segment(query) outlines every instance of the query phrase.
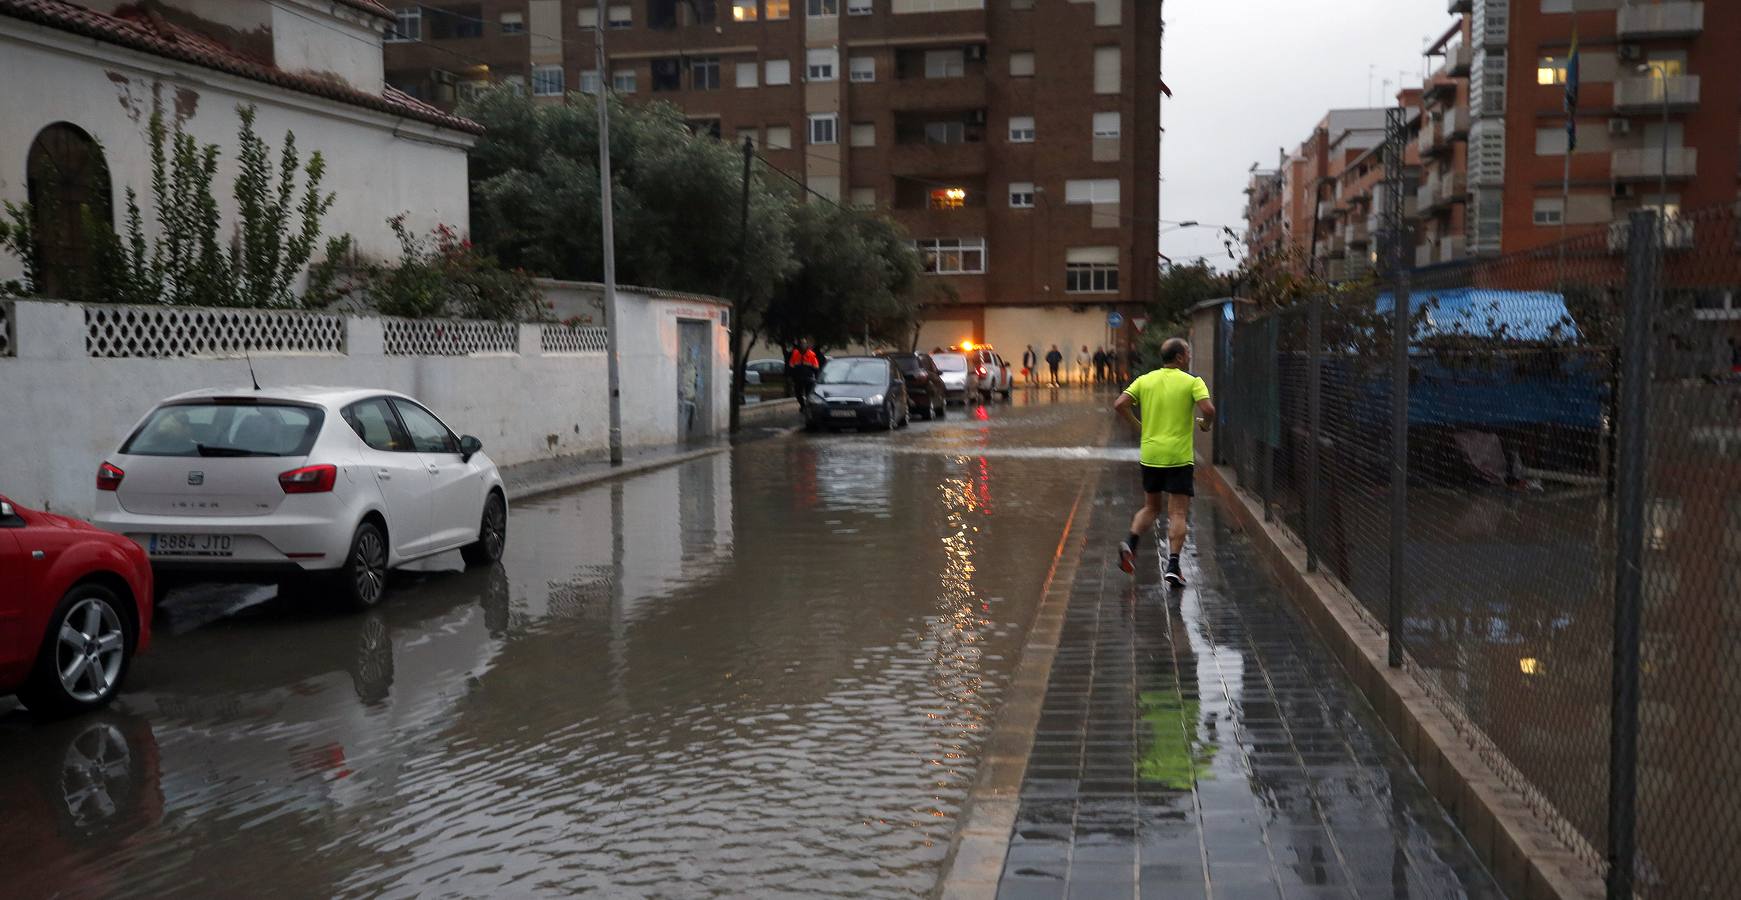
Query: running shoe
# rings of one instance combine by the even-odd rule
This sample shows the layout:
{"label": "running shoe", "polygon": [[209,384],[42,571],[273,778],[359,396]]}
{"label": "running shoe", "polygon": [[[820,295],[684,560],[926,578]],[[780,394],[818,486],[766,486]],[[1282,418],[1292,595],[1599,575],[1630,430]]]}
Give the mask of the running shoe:
{"label": "running shoe", "polygon": [[1124,572],[1128,574],[1134,574],[1135,556],[1135,552],[1127,542],[1120,542],[1118,546],[1119,554],[1119,568]]}

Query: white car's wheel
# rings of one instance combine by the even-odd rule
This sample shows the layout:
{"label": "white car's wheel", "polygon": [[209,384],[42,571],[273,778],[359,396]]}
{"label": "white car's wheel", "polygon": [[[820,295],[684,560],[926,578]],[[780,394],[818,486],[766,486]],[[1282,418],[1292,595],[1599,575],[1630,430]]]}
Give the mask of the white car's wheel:
{"label": "white car's wheel", "polygon": [[461,553],[466,564],[473,567],[491,564],[499,560],[505,547],[507,520],[506,504],[500,493],[493,491],[488,496],[481,515],[479,537],[477,541],[462,548]]}
{"label": "white car's wheel", "polygon": [[388,558],[386,536],[373,522],[365,521],[359,525],[354,535],[350,551],[343,566],[336,573],[335,586],[340,596],[352,607],[364,609],[377,605],[385,595],[388,575]]}

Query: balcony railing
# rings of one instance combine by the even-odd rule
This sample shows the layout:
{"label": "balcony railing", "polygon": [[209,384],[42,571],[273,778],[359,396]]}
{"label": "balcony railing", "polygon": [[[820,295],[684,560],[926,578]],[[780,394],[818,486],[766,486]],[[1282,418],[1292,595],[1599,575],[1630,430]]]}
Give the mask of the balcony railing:
{"label": "balcony railing", "polygon": [[1617,20],[1619,36],[1622,40],[1642,38],[1683,37],[1696,35],[1702,32],[1704,25],[1704,2],[1676,2],[1670,1],[1651,4],[1633,3],[1619,7]]}
{"label": "balcony railing", "polygon": [[1346,227],[1344,235],[1345,242],[1350,245],[1363,245],[1369,242],[1370,236],[1370,219],[1355,218],[1351,220]]}
{"label": "balcony railing", "polygon": [[1615,105],[1617,109],[1636,112],[1659,110],[1665,102],[1672,108],[1698,105],[1700,98],[1700,77],[1696,75],[1661,77],[1628,77],[1617,80],[1615,88]]}
{"label": "balcony railing", "polygon": [[1423,115],[1421,119],[1421,123],[1417,145],[1418,151],[1423,155],[1429,155],[1438,144],[1439,130],[1437,122],[1431,118]]}
{"label": "balcony railing", "polygon": [[1434,197],[1434,205],[1441,206],[1462,201],[1467,193],[1467,181],[1464,173],[1454,172],[1437,179]]}
{"label": "balcony railing", "polygon": [[1663,148],[1649,148],[1613,150],[1611,161],[1611,177],[1617,180],[1648,180],[1665,176],[1671,179],[1685,179],[1695,176],[1697,167],[1697,149],[1688,147],[1670,147],[1667,152],[1666,163]]}
{"label": "balcony railing", "polygon": [[1437,189],[1437,176],[1427,178],[1421,183],[1416,193],[1417,210],[1425,210],[1433,207]]}
{"label": "balcony railing", "polygon": [[[1672,217],[1662,223],[1662,242],[1664,248],[1670,250],[1683,250],[1693,248],[1695,239],[1695,225],[1693,221],[1676,217]],[[1629,245],[1630,231],[1630,221],[1623,219],[1610,224],[1608,234],[1608,244],[1611,252],[1624,252]]]}
{"label": "balcony railing", "polygon": [[1468,44],[1460,42],[1445,49],[1445,60],[1435,74],[1436,78],[1454,78],[1468,76],[1472,62],[1472,49]]}
{"label": "balcony railing", "polygon": [[924,175],[939,176],[984,174],[987,170],[988,144],[979,142],[945,144],[933,143],[897,143],[891,148],[889,167],[893,175]]}

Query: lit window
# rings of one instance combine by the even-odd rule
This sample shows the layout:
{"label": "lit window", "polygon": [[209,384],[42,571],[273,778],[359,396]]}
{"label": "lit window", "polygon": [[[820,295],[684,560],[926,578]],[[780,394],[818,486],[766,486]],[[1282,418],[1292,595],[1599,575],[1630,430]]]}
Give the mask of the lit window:
{"label": "lit window", "polygon": [[1565,58],[1557,57],[1542,57],[1538,59],[1537,78],[1539,85],[1562,85],[1566,83],[1568,62]]}
{"label": "lit window", "polygon": [[564,72],[561,66],[557,65],[535,66],[532,72],[532,92],[534,96],[561,96],[564,91]]}
{"label": "lit window", "polygon": [[720,88],[720,59],[716,57],[698,57],[691,61],[690,71],[692,88],[696,90],[715,90]]}
{"label": "lit window", "polygon": [[736,88],[754,88],[758,86],[758,64],[754,62],[741,62],[736,65]]}
{"label": "lit window", "polygon": [[807,50],[806,55],[806,80],[811,81],[833,81],[836,77],[835,72],[838,60],[838,51],[832,48],[819,48]]}
{"label": "lit window", "polygon": [[1093,137],[1099,139],[1115,139],[1121,137],[1121,117],[1119,112],[1094,112],[1092,121]]}
{"label": "lit window", "polygon": [[399,9],[395,12],[395,22],[385,39],[390,42],[417,41],[421,39],[421,6],[413,6]]}
{"label": "lit window", "polygon": [[525,27],[523,13],[517,12],[501,12],[499,19],[502,34],[525,34]]}
{"label": "lit window", "polygon": [[766,131],[768,149],[775,149],[784,150],[792,148],[792,134],[789,126],[769,126]]}
{"label": "lit window", "polygon": [[1034,117],[1010,117],[1009,122],[1009,141],[1013,143],[1022,143],[1033,142],[1036,136],[1035,121]]}
{"label": "lit window", "polygon": [[632,27],[632,7],[628,5],[607,7],[608,27],[612,29],[627,29]]}
{"label": "lit window", "polygon": [[764,7],[765,18],[769,20],[784,20],[790,18],[790,0],[765,0]]}
{"label": "lit window", "polygon": [[807,15],[810,17],[839,16],[839,0],[807,0]]}
{"label": "lit window", "polygon": [[959,187],[945,187],[931,190],[929,194],[928,209],[959,209],[964,208],[967,195],[966,189]]}
{"label": "lit window", "polygon": [[809,125],[808,138],[808,143],[815,145],[831,145],[837,143],[837,114],[816,114],[808,116]]}
{"label": "lit window", "polygon": [[873,0],[847,0],[847,9],[848,15],[871,15],[873,12]]}
{"label": "lit window", "polygon": [[765,66],[765,85],[785,85],[790,84],[790,60],[779,59],[766,61]]}
{"label": "lit window", "polygon": [[1014,182],[1009,184],[1009,207],[1022,209],[1035,207],[1035,187],[1033,183],[1021,182]]}
{"label": "lit window", "polygon": [[853,82],[874,82],[876,78],[875,58],[869,56],[849,57],[849,79]]}
{"label": "lit window", "polygon": [[1034,51],[1011,51],[1009,58],[1009,74],[1013,77],[1030,77],[1034,75],[1036,70],[1036,59]]}
{"label": "lit window", "polygon": [[621,93],[635,93],[637,88],[637,72],[632,69],[614,70],[612,80],[612,90]]}
{"label": "lit window", "polygon": [[733,20],[739,22],[748,22],[757,20],[757,0],[733,0],[732,12]]}
{"label": "lit window", "polygon": [[933,238],[914,240],[913,245],[920,255],[923,271],[929,274],[981,274],[985,272],[985,242],[983,238]]}

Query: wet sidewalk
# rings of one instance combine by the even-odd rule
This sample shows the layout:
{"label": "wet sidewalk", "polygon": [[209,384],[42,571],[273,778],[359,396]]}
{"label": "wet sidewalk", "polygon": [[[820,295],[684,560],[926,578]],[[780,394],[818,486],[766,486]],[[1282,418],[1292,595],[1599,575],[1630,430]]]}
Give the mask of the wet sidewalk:
{"label": "wet sidewalk", "polygon": [[1162,583],[1154,544],[1147,542],[1136,579],[1117,571],[1112,540],[1137,486],[1122,472],[1102,478],[1091,540],[1081,559],[1028,766],[998,893],[1001,898],[1498,897],[1503,895],[1344,674],[1271,580],[1243,537],[1229,531],[1212,500],[1198,499],[1184,569],[1190,587],[1177,593]]}

